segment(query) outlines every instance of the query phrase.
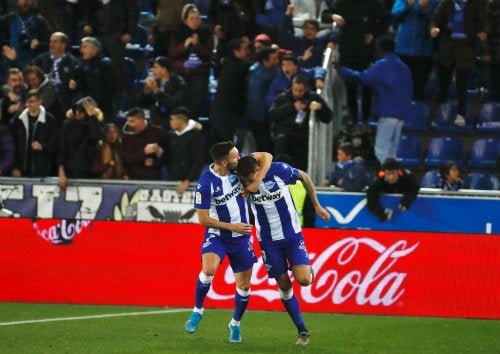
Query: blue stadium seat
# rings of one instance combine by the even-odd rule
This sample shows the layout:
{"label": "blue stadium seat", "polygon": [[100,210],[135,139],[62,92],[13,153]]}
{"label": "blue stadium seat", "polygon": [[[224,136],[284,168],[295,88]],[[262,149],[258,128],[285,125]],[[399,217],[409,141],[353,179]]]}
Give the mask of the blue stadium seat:
{"label": "blue stadium seat", "polygon": [[412,101],[410,111],[408,117],[404,120],[403,131],[427,131],[429,127],[430,123],[430,112],[427,103],[420,101]]}
{"label": "blue stadium seat", "polygon": [[153,12],[153,5],[151,0],[138,0],[139,10],[141,12]]}
{"label": "blue stadium seat", "polygon": [[137,29],[135,34],[132,39],[131,42],[126,45],[126,51],[125,55],[135,59],[145,57],[146,58],[153,52],[153,48],[148,45],[148,33],[145,27],[141,26],[142,25],[137,25]]}
{"label": "blue stadium seat", "polygon": [[433,126],[434,130],[440,132],[466,132],[470,131],[473,126],[472,111],[471,107],[468,105],[466,108],[466,113],[464,117],[466,122],[466,125],[462,127],[456,126],[453,123],[457,115],[457,101],[453,100],[452,101],[448,101],[441,104],[439,106],[436,113]]}
{"label": "blue stadium seat", "polygon": [[497,176],[492,173],[487,173],[471,172],[467,177],[464,182],[464,187],[468,189],[485,190],[500,190],[500,182]]}
{"label": "blue stadium seat", "polygon": [[486,168],[491,169],[493,166],[497,157],[500,153],[500,139],[492,138],[482,138],[475,141],[472,146],[470,159],[468,164],[470,168]]}
{"label": "blue stadium seat", "polygon": [[436,137],[431,140],[428,151],[427,155],[424,161],[426,168],[435,167],[440,165],[444,162],[453,161],[460,167],[464,164],[464,146],[463,142],[460,138],[452,137]]}
{"label": "blue stadium seat", "polygon": [[416,137],[409,135],[401,135],[400,141],[398,146],[397,155],[397,159],[401,165],[405,167],[418,166],[421,164],[422,158],[422,149],[420,140]]}
{"label": "blue stadium seat", "polygon": [[440,181],[441,177],[439,171],[436,169],[428,171],[423,175],[420,185],[421,188],[440,188]]}
{"label": "blue stadium seat", "polygon": [[475,129],[479,132],[500,133],[500,102],[484,102],[481,107],[478,118],[478,122]]}

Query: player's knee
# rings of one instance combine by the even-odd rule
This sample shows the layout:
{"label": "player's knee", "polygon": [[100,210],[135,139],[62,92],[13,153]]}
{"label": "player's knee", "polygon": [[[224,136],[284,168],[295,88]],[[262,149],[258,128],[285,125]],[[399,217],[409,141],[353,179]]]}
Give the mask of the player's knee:
{"label": "player's knee", "polygon": [[284,290],[280,288],[278,289],[280,298],[284,300],[288,300],[293,297],[293,287],[289,287],[291,288]]}

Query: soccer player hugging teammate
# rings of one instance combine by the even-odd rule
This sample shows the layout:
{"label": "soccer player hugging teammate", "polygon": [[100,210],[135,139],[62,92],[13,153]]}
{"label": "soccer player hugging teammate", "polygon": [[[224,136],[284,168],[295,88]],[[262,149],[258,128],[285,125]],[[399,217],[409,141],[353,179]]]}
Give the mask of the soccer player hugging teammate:
{"label": "soccer player hugging teammate", "polygon": [[[213,163],[198,181],[194,204],[200,224],[206,226],[202,248],[202,269],[198,277],[195,294],[195,306],[185,326],[187,332],[194,333],[197,329],[203,314],[203,304],[219,265],[227,254],[235,278],[236,288],[234,313],[229,326],[230,332],[229,341],[236,343],[241,342],[240,323],[248,303],[250,292],[250,283],[253,265],[257,261],[252,247],[250,234],[252,227],[249,223],[249,216],[246,202],[241,194],[242,186],[235,172],[240,156],[236,147],[230,142],[220,142],[211,147],[211,152]],[[272,155],[264,152],[257,152],[253,154],[263,170],[267,172],[271,164]],[[260,183],[260,179],[256,179],[255,184]]]}
{"label": "soccer player hugging teammate", "polygon": [[314,186],[309,176],[304,172],[285,163],[273,162],[267,173],[260,169],[256,159],[251,156],[243,156],[238,163],[238,175],[251,202],[250,205],[255,217],[255,225],[264,263],[269,277],[274,278],[278,285],[280,297],[284,306],[297,328],[299,334],[296,344],[305,346],[309,341],[309,334],[301,315],[298,300],[294,294],[290,278],[288,274],[288,263],[296,281],[302,286],[309,286],[312,282],[314,277],[301,229],[300,222],[288,186],[289,184],[293,184],[300,179],[313,203],[316,213],[325,220],[329,222],[330,214],[319,204]]}

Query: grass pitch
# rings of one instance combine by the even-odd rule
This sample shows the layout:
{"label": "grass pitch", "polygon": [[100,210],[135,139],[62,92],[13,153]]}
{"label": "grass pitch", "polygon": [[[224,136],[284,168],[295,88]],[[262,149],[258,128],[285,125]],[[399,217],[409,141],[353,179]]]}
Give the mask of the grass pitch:
{"label": "grass pitch", "polygon": [[295,346],[296,330],[287,314],[282,312],[247,311],[242,322],[242,343],[233,344],[228,342],[228,325],[232,312],[228,310],[207,309],[196,334],[188,334],[183,327],[191,309],[146,307],[70,305],[0,303],[0,353],[201,353],[205,354],[244,353],[430,353],[463,353],[500,354],[500,321],[412,317],[351,315],[304,313],[303,317],[311,333],[310,345],[303,347]]}

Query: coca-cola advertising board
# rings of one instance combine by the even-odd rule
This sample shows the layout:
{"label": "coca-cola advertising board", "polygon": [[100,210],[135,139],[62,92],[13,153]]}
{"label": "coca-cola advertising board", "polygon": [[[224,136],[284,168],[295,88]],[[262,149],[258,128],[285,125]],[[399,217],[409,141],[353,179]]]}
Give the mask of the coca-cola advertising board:
{"label": "coca-cola advertising board", "polygon": [[[201,268],[200,254],[203,229],[200,225],[156,223],[41,219],[1,219],[0,258],[0,301],[171,306],[178,307],[193,307],[195,283]],[[315,273],[315,281],[311,287],[293,286],[304,311],[343,313],[416,315],[473,318],[500,318],[500,237],[491,235],[320,229],[304,229],[306,244]],[[253,243],[260,260],[254,267],[249,309],[283,310],[275,282],[268,279],[260,255],[258,244]],[[209,308],[232,308],[235,285],[231,270],[226,259],[220,266],[205,304]]]}

